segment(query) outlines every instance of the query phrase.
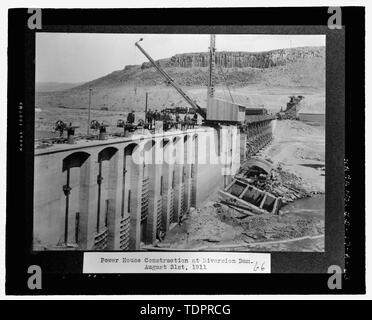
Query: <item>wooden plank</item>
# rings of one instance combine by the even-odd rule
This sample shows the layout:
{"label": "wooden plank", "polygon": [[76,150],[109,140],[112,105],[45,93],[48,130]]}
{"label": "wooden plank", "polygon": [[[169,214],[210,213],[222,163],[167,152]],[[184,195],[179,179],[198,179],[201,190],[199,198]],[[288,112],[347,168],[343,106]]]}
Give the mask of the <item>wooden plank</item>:
{"label": "wooden plank", "polygon": [[235,200],[235,202],[236,202],[243,207],[247,208],[247,210],[254,212],[252,213],[261,214],[265,214],[269,213],[269,212],[258,207],[235,196],[226,192],[220,190],[219,192],[221,196],[226,198],[229,199]]}
{"label": "wooden plank", "polygon": [[234,179],[242,183],[247,184],[253,189],[259,192],[264,193],[264,192],[268,194],[270,196],[274,198],[278,198],[276,196],[267,191],[262,190],[250,184],[249,184],[243,180],[242,180],[238,178],[236,179],[235,177]]}
{"label": "wooden plank", "polygon": [[276,198],[273,208],[274,209],[270,212],[273,214],[279,215],[277,214],[279,214],[279,210],[278,205],[279,201],[281,201],[281,198],[279,197],[277,198]]}
{"label": "wooden plank", "polygon": [[259,207],[262,208],[267,198],[267,193],[265,192],[264,196],[261,202]]}
{"label": "wooden plank", "polygon": [[239,198],[242,198],[247,191],[249,187],[248,183],[246,187],[240,195]]}
{"label": "wooden plank", "polygon": [[230,181],[230,185],[229,183],[226,188],[223,190],[228,191],[231,187],[236,181],[234,178],[231,183]]}
{"label": "wooden plank", "polygon": [[[221,203],[227,206],[232,207],[239,209],[240,209],[244,210],[244,215],[245,216],[237,217],[235,218],[242,219],[248,216],[253,216],[257,215],[253,213],[245,207],[226,201],[222,200]],[[236,210],[238,211],[241,213],[243,213],[242,211]]]}

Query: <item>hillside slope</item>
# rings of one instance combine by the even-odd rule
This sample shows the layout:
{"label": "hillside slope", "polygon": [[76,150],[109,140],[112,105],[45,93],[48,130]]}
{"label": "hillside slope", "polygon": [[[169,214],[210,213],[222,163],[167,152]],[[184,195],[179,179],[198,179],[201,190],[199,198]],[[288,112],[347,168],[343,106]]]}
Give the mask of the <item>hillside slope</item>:
{"label": "hillside slope", "polygon": [[67,90],[78,86],[82,84],[83,83],[73,83],[55,82],[36,82],[35,85],[35,91],[38,92],[50,92]]}
{"label": "hillside slope", "polygon": [[[284,96],[298,92],[314,92],[324,94],[325,88],[325,47],[303,47],[301,48],[283,49],[257,53],[241,52],[218,52],[216,56],[217,68],[216,84],[217,88],[217,96],[230,99],[226,86],[227,84],[236,100],[239,96],[247,94],[245,88],[254,88],[253,92],[258,95],[264,90],[275,88],[284,88]],[[36,93],[36,107],[43,109],[48,108],[77,108],[86,109],[88,105],[89,88],[92,88],[92,109],[122,110],[126,111],[130,109],[142,110],[144,106],[144,96],[146,91],[150,93],[149,105],[153,108],[157,108],[186,105],[183,100],[174,89],[166,84],[163,77],[147,62],[140,65],[131,65],[95,80],[65,91]],[[176,55],[168,59],[164,59],[157,61],[176,82],[197,101],[202,105],[205,105],[206,87],[208,76],[208,53],[192,53]],[[253,99],[246,95],[250,102],[258,100],[260,105],[265,105],[265,99]],[[277,101],[278,109],[282,102]],[[254,107],[258,103],[252,103]]]}

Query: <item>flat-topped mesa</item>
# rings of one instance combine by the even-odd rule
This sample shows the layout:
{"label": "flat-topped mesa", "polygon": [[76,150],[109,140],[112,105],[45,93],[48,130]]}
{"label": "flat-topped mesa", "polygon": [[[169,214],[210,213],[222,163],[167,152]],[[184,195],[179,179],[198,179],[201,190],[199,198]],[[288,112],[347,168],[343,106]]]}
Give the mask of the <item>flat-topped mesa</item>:
{"label": "flat-topped mesa", "polygon": [[[300,47],[302,48],[281,49],[263,52],[228,52],[224,51],[220,52],[216,52],[216,64],[225,68],[243,68],[247,67],[256,68],[266,68],[284,65],[290,62],[294,62],[298,60],[314,57],[324,57],[325,53],[325,47]],[[209,52],[202,52],[200,53],[192,53],[178,54],[166,59],[161,59],[157,61],[161,67],[178,67],[183,68],[204,67],[208,67],[209,61]],[[144,62],[141,67],[143,69],[150,68],[151,64],[148,62]]]}

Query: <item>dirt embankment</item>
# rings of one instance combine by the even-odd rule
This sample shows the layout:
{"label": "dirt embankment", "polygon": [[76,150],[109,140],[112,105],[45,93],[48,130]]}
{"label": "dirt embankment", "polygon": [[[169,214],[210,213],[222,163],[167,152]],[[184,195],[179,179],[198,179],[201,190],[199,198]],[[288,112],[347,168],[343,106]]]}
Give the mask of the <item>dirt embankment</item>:
{"label": "dirt embankment", "polygon": [[322,126],[312,126],[299,121],[289,120],[277,120],[273,122],[273,131],[274,139],[271,145],[260,153],[261,157],[273,163],[274,166],[279,166],[284,170],[289,172],[300,178],[303,182],[302,187],[309,192],[316,192],[323,193],[325,189],[325,128]]}
{"label": "dirt embankment", "polygon": [[[221,204],[217,200],[206,204],[203,208],[197,209],[192,209],[188,217],[181,226],[176,227],[168,233],[164,241],[156,245],[160,248],[173,249],[200,250],[218,250],[220,249],[233,250],[238,247],[248,251],[257,249],[256,244],[260,244],[269,246],[268,250],[272,249],[270,242],[277,242],[283,240],[305,239],[324,234],[324,221],[322,218],[310,216],[301,216],[291,213],[280,215],[266,215],[248,216],[243,213]],[[319,251],[316,247],[313,251]]]}

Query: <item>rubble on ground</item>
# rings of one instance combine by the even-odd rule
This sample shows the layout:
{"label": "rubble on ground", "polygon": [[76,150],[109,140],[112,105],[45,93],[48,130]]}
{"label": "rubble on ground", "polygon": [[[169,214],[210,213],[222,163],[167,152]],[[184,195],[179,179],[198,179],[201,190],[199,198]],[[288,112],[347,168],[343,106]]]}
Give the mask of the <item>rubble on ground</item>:
{"label": "rubble on ground", "polygon": [[192,209],[187,218],[181,226],[177,226],[168,233],[164,241],[158,243],[157,247],[164,248],[200,250],[204,248],[227,244],[232,246],[237,245],[277,240],[294,239],[306,236],[315,236],[324,234],[324,220],[314,217],[303,217],[292,214],[280,215],[265,214],[252,216],[223,204],[215,201],[211,201],[203,207],[199,209]]}
{"label": "rubble on ground", "polygon": [[272,240],[276,240],[298,238],[304,236],[312,236],[322,234],[324,233],[324,223],[319,219],[311,217],[300,217],[293,215],[270,215],[272,214],[263,215],[247,216],[241,219],[237,215],[233,213],[231,209],[221,204],[221,208],[219,211],[219,215],[222,221],[226,223],[231,223],[234,227],[238,227],[244,230],[241,234],[240,239],[246,242],[252,242]]}

